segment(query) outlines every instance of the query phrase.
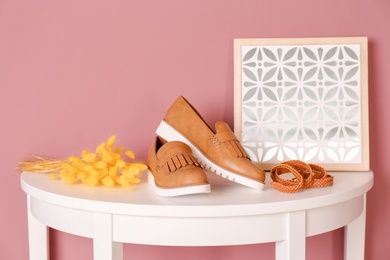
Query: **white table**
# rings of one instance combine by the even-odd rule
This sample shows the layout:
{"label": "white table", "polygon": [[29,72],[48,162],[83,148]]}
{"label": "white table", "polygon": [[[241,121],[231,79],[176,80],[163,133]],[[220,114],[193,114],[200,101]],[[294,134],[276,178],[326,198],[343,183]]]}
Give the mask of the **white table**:
{"label": "white table", "polygon": [[[285,194],[271,188],[268,182],[263,192],[235,184],[210,174],[209,180],[212,186],[211,194],[193,195],[170,198],[157,197],[145,181],[128,189],[121,188],[89,187],[85,185],[69,185],[59,180],[50,180],[47,175],[25,172],[21,176],[21,186],[27,194],[28,206],[30,260],[49,259],[48,227],[69,233],[93,239],[94,260],[123,259],[123,243],[175,246],[209,246],[255,244],[269,242],[276,242],[276,256],[277,260],[288,259],[305,259],[305,238],[330,231],[345,226],[345,259],[352,260],[364,259],[365,223],[365,208],[366,194],[373,185],[373,172],[367,172],[336,172],[330,173],[335,177],[334,186],[324,188],[308,189],[295,194]],[[267,175],[267,182],[271,179]]]}

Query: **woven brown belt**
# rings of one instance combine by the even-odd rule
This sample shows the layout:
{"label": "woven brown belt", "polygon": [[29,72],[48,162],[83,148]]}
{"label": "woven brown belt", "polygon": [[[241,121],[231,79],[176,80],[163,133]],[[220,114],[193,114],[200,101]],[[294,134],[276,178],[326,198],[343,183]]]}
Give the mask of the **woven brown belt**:
{"label": "woven brown belt", "polygon": [[[289,160],[281,163],[273,167],[270,172],[271,180],[272,178],[271,186],[276,189],[282,192],[289,193],[295,193],[301,190],[306,188],[319,187],[331,186],[333,183],[333,176],[329,175],[324,168],[318,165],[314,164],[308,164],[303,162],[299,160]],[[294,179],[284,179],[279,176],[286,173],[290,173],[294,175]]]}

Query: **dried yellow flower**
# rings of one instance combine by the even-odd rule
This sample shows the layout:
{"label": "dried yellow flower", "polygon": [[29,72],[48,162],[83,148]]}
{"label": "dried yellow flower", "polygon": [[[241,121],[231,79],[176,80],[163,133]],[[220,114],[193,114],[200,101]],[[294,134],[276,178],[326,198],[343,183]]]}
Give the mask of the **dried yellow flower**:
{"label": "dried yellow flower", "polygon": [[117,167],[122,168],[126,166],[126,163],[125,162],[121,160],[117,160],[115,164]]}
{"label": "dried yellow flower", "polygon": [[[115,134],[108,139],[106,143],[102,143],[96,148],[94,153],[87,150],[83,150],[80,157],[75,156],[71,156],[64,160],[58,160],[46,159],[36,156],[39,161],[25,162],[19,163],[19,168],[24,171],[48,173],[51,179],[55,179],[59,178],[64,181],[70,184],[81,182],[91,186],[103,185],[107,187],[112,187],[116,185],[120,185],[126,188],[141,181],[137,176],[140,172],[144,171],[148,168],[145,164],[137,162],[126,162],[121,155],[125,147],[113,148],[116,138]],[[126,151],[125,154],[130,160],[135,158],[133,151]]]}
{"label": "dried yellow flower", "polygon": [[96,160],[96,154],[94,153],[86,153],[82,154],[82,160],[86,162],[92,162]]}
{"label": "dried yellow flower", "polygon": [[126,156],[127,156],[132,159],[136,158],[135,157],[134,153],[131,151],[127,151],[125,152]]}
{"label": "dried yellow flower", "polygon": [[113,180],[110,176],[107,176],[103,178],[102,181],[103,185],[109,187],[111,187],[115,185],[114,181]]}
{"label": "dried yellow flower", "polygon": [[106,146],[112,147],[114,145],[116,138],[115,134],[114,136],[113,134],[108,140],[106,144],[108,145]]}

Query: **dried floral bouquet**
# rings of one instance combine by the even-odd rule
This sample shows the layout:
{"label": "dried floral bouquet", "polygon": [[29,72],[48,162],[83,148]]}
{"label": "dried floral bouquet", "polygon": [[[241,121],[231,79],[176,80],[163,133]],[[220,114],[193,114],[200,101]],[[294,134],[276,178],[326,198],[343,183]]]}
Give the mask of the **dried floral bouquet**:
{"label": "dried floral bouquet", "polygon": [[109,187],[120,185],[123,187],[128,187],[132,184],[140,183],[139,173],[146,170],[147,166],[143,163],[134,161],[135,157],[133,151],[126,151],[124,154],[131,162],[125,160],[122,156],[124,147],[113,148],[117,136],[112,135],[107,142],[99,144],[94,153],[88,150],[83,150],[80,156],[73,156],[63,159],[49,159],[33,155],[34,160],[24,161],[19,163],[18,168],[22,171],[41,173],[48,173],[50,178],[55,179],[59,178],[70,184],[77,183],[84,183],[91,186],[96,186],[103,185]]}

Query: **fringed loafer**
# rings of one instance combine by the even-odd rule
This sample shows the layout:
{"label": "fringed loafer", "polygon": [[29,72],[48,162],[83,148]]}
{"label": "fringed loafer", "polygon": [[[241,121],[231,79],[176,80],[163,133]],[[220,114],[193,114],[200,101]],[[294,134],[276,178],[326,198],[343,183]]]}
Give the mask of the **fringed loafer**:
{"label": "fringed loafer", "polygon": [[148,182],[154,189],[156,193],[161,196],[167,197],[210,192],[210,185],[208,182],[206,172],[192,154],[192,151],[190,147],[184,143],[177,141],[168,142],[160,137],[156,136],[154,140],[153,144],[148,153],[147,162],[149,168],[148,175]]}

